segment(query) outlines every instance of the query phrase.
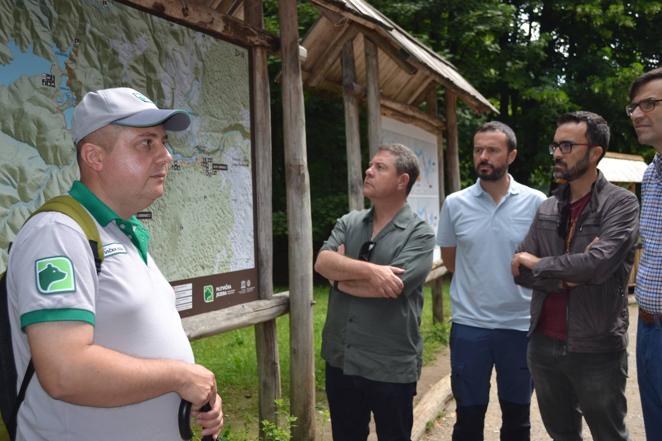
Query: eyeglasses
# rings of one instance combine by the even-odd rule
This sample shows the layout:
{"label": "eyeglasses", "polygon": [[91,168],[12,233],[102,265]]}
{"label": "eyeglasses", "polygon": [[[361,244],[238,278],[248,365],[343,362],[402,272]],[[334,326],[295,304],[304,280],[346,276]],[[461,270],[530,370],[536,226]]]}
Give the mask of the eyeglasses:
{"label": "eyeglasses", "polygon": [[359,252],[358,259],[362,261],[369,261],[373,250],[376,244],[376,242],[372,241],[368,241],[362,244]]}
{"label": "eyeglasses", "polygon": [[559,148],[562,154],[566,154],[571,152],[574,146],[585,145],[590,146],[590,143],[575,143],[568,141],[562,141],[558,143],[557,142],[553,142],[549,144],[549,151],[550,155],[553,155],[556,149]]}
{"label": "eyeglasses", "polygon": [[631,103],[625,107],[626,113],[630,118],[638,106],[642,112],[647,113],[652,111],[656,106],[658,102],[662,101],[662,99],[647,98],[638,102]]}

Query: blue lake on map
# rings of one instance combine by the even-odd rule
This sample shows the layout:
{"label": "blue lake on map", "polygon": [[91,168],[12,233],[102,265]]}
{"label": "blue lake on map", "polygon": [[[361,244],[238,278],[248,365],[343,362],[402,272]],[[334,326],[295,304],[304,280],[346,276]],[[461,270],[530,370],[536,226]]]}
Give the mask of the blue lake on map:
{"label": "blue lake on map", "polygon": [[[49,60],[33,53],[31,47],[24,53],[13,41],[9,41],[7,45],[11,53],[13,59],[8,65],[0,65],[0,85],[9,86],[23,76],[33,77],[52,72],[52,62]],[[63,74],[58,80],[58,87],[60,92],[56,98],[56,102],[65,119],[67,127],[71,128],[71,122],[73,114],[73,108],[76,103],[73,95],[67,86],[68,76]],[[61,71],[66,72],[65,63],[70,56],[73,48],[69,48],[66,52],[54,48],[53,52],[55,55]]]}
{"label": "blue lake on map", "polygon": [[12,55],[13,61],[6,65],[0,65],[0,85],[9,86],[23,75],[31,76],[35,76],[50,72],[52,63],[48,60],[32,53],[32,48],[29,48],[27,52],[22,52],[18,46],[13,41],[9,41],[8,47]]}

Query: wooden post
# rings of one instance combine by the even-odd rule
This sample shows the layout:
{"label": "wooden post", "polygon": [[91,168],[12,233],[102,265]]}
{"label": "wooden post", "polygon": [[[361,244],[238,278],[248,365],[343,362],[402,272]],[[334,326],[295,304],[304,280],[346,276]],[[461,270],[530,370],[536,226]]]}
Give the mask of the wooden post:
{"label": "wooden post", "polygon": [[[439,179],[438,186],[440,207],[445,198],[445,184],[444,151],[444,144],[443,131],[440,129],[436,131],[437,139],[438,167],[438,175]],[[438,118],[438,106],[436,84],[433,84],[427,93],[427,97],[428,111],[429,115],[435,118]]]}
{"label": "wooden post", "polygon": [[432,284],[431,290],[432,298],[432,305],[433,323],[442,323],[444,320],[443,290],[443,278],[439,277]]}
{"label": "wooden post", "polygon": [[459,166],[458,133],[456,107],[457,95],[448,88],[446,91],[446,124],[448,135],[447,162],[448,172],[450,180],[450,193],[459,191],[461,186]]}
{"label": "wooden post", "polygon": [[279,0],[279,13],[281,40],[283,127],[285,156],[288,232],[289,283],[290,293],[290,405],[292,415],[297,418],[296,426],[292,430],[292,440],[297,441],[313,441],[315,436],[314,419],[315,390],[313,345],[312,298],[312,262],[313,264],[310,188],[306,154],[305,120],[304,103],[301,68],[299,60],[299,42],[296,0]]}
{"label": "wooden post", "polygon": [[[432,284],[431,291],[432,303],[433,323],[443,322],[444,318],[443,295],[443,279],[437,278]],[[437,129],[437,139],[438,180],[439,202],[441,207],[445,198],[444,151],[443,133],[441,129]],[[433,84],[428,91],[426,100],[427,102],[427,110],[430,116],[438,118],[438,106],[436,84]]]}
{"label": "wooden post", "polygon": [[364,35],[364,46],[366,69],[367,108],[368,116],[367,118],[368,130],[369,153],[371,158],[377,153],[377,149],[381,144],[381,114],[380,101],[379,78],[378,47]]}
{"label": "wooden post", "polygon": [[[253,74],[252,79],[252,101],[253,129],[255,146],[256,194],[255,206],[257,211],[257,253],[258,283],[261,299],[271,299],[273,291],[273,249],[272,226],[272,148],[269,80],[267,62],[267,48],[254,45],[251,50]],[[256,352],[258,372],[259,421],[268,420],[276,423],[277,417],[275,401],[281,397],[280,369],[277,336],[276,319],[255,325]],[[244,9],[247,24],[256,29],[263,29],[263,17],[262,0],[245,0]],[[264,438],[260,423],[260,439]]]}
{"label": "wooden post", "polygon": [[359,107],[358,100],[353,92],[356,81],[353,40],[345,42],[342,53],[343,96],[345,120],[346,148],[348,188],[348,199],[350,211],[364,209],[364,204],[362,177],[361,152],[360,139],[359,116]]}

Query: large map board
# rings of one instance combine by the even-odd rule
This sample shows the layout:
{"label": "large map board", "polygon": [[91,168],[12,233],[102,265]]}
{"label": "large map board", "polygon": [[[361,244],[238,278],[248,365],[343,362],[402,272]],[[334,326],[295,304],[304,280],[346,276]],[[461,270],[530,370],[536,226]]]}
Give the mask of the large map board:
{"label": "large map board", "polygon": [[78,175],[75,150],[69,131],[74,107],[87,91],[110,87],[126,86],[135,88],[154,100],[159,107],[188,109],[192,116],[192,126],[188,131],[168,134],[174,151],[174,159],[166,184],[166,195],[138,216],[151,233],[150,252],[166,277],[174,285],[180,313],[185,316],[257,299],[257,273],[255,259],[254,195],[251,134],[249,50],[112,1],[102,0],[0,0],[0,208],[0,272],[5,270],[8,245],[29,215],[47,199],[67,192]]}

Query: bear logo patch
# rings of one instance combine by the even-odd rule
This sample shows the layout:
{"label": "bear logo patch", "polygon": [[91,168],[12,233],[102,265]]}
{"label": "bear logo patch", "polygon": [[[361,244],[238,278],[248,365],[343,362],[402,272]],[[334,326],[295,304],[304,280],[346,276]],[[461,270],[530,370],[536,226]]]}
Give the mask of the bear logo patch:
{"label": "bear logo patch", "polygon": [[64,256],[58,256],[41,259],[35,262],[35,274],[38,291],[43,294],[52,294],[70,292],[75,291],[75,276],[73,268],[73,264],[70,259]]}

